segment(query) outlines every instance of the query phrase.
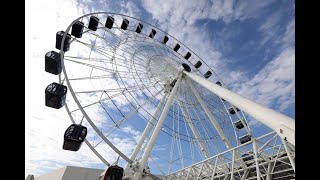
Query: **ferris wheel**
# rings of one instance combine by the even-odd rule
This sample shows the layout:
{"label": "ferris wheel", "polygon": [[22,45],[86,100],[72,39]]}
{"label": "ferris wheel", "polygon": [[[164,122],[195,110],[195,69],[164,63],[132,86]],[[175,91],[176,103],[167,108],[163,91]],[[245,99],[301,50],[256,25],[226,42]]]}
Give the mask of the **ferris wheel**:
{"label": "ferris wheel", "polygon": [[[79,151],[83,141],[103,163],[109,167],[104,176],[122,179],[247,179],[286,179],[294,178],[295,164],[294,120],[286,116],[264,107],[228,90],[223,81],[202,59],[180,41],[164,31],[142,20],[122,14],[107,12],[98,12],[82,16],[73,21],[66,30],[57,32],[55,47],[61,51],[50,51],[45,56],[45,71],[59,76],[59,82],[50,83],[46,89],[46,106],[58,109],[65,107],[72,122],[64,134],[63,150]],[[244,113],[248,114],[274,131],[259,137],[254,136]]]}

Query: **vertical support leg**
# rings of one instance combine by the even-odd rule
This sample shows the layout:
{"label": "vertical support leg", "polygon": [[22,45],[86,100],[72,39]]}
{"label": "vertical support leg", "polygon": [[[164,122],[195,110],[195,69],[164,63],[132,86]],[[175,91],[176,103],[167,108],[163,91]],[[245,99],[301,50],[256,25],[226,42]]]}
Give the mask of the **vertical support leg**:
{"label": "vertical support leg", "polygon": [[152,149],[163,125],[165,119],[170,108],[176,92],[178,88],[182,78],[182,74],[179,74],[178,79],[170,94],[166,103],[160,116],[157,124],[149,141],[148,145],[145,150],[141,160],[139,164],[139,169],[134,175],[134,179],[137,180],[141,179],[142,172],[146,165],[148,159],[150,155]]}
{"label": "vertical support leg", "polygon": [[266,180],[271,180],[272,176],[271,175],[271,168],[272,170],[271,166],[272,168],[272,164],[270,161],[268,164],[267,175]]}
{"label": "vertical support leg", "polygon": [[289,149],[287,143],[284,139],[281,138],[282,141],[286,152],[288,156],[290,162],[295,173],[295,163],[292,157]]}
{"label": "vertical support leg", "polygon": [[218,159],[218,156],[217,156],[215,161],[214,168],[212,174],[211,180],[213,180],[216,172]]}
{"label": "vertical support leg", "polygon": [[[146,127],[135,149],[130,158],[133,162],[134,161],[138,153],[141,148],[141,147],[147,136],[151,128],[153,123],[154,123],[155,119],[158,115],[161,109],[162,103],[163,105],[165,98],[166,100],[167,94],[165,94],[158,105],[158,106],[152,117],[150,118]],[[127,171],[129,167],[129,163],[128,163],[125,168],[125,172]]]}
{"label": "vertical support leg", "polygon": [[231,169],[232,167],[231,172],[231,178],[229,179],[234,180],[234,171],[235,157],[236,150],[234,148],[232,151],[232,164]]}
{"label": "vertical support leg", "polygon": [[260,180],[260,173],[259,166],[258,157],[256,143],[256,141],[253,137],[252,142],[253,147],[255,162],[256,166],[257,180]]}

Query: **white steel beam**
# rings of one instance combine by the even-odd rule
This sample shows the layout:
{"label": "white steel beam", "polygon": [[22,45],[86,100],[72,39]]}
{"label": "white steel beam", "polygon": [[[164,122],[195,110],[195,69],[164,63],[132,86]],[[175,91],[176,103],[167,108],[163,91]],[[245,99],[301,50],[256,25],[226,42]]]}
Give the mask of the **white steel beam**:
{"label": "white steel beam", "polygon": [[234,167],[235,161],[235,157],[236,149],[233,149],[232,152],[232,158],[231,173],[231,178],[229,179],[234,180],[234,169],[235,165]]}
{"label": "white steel beam", "polygon": [[217,165],[218,161],[218,157],[220,156],[216,156],[216,158],[213,171],[212,174],[211,180],[215,179],[214,178],[217,167],[218,163]]}
{"label": "white steel beam", "polygon": [[272,168],[272,164],[270,161],[268,164],[267,175],[266,180],[271,180],[271,176],[272,178],[271,173],[271,168],[272,170],[271,166]]}
{"label": "white steel beam", "polygon": [[289,149],[287,145],[287,143],[283,138],[282,140],[283,144],[288,157],[292,167],[295,173],[295,163],[292,157]]}
{"label": "white steel beam", "polygon": [[177,81],[171,91],[167,101],[160,116],[158,121],[150,138],[148,145],[145,150],[141,160],[140,161],[139,165],[139,169],[134,175],[134,179],[137,180],[141,179],[142,172],[146,165],[148,159],[154,146],[156,140],[158,136],[163,125],[165,119],[170,108],[176,92],[178,88],[182,78],[182,73],[179,73]]}
{"label": "white steel beam", "polygon": [[[134,161],[139,151],[140,149],[141,151],[141,147],[144,142],[146,138],[149,133],[149,132],[155,121],[155,118],[157,118],[165,99],[166,99],[167,95],[167,93],[165,93],[165,94],[159,103],[157,108],[153,115],[149,120],[147,125],[141,137],[130,158],[133,162]],[[125,171],[128,170],[130,164],[128,163],[125,168]]]}
{"label": "white steel beam", "polygon": [[187,180],[188,180],[189,177],[192,172],[192,167],[190,167],[190,171],[189,169],[186,179]]}
{"label": "white steel beam", "polygon": [[256,169],[257,176],[257,180],[260,180],[260,174],[259,165],[258,156],[256,144],[256,139],[254,138],[252,138],[252,142],[254,154]]}
{"label": "white steel beam", "polygon": [[206,163],[202,163],[199,173],[197,175],[197,179],[200,179],[200,177],[203,172],[203,168],[205,164]]}
{"label": "white steel beam", "polygon": [[[184,171],[180,171],[178,174],[177,178],[176,179],[178,180],[183,172]],[[170,177],[170,179],[171,179],[171,178]]]}
{"label": "white steel beam", "polygon": [[228,176],[230,175],[226,174],[224,179],[222,180],[226,180],[230,177]]}
{"label": "white steel beam", "polygon": [[241,110],[277,132],[281,138],[286,139],[292,144],[295,145],[295,121],[291,118],[278,112],[271,109],[265,107],[246,98],[227,89],[211,82],[208,80],[195,74],[184,71],[185,74],[191,79],[198,83],[218,96],[224,99]]}
{"label": "white steel beam", "polygon": [[241,180],[245,180],[249,172],[249,170],[247,169],[245,170],[243,171],[245,172],[243,172]]}

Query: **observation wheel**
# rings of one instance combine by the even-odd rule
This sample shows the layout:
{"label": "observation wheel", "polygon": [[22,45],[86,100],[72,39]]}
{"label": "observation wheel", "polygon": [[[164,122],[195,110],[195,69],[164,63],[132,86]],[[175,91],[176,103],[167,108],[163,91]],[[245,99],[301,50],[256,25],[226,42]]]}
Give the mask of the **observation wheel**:
{"label": "observation wheel", "polygon": [[56,47],[60,52],[51,51],[46,54],[46,71],[59,76],[59,83],[52,83],[46,89],[46,105],[58,109],[65,106],[72,123],[64,135],[63,150],[79,151],[83,141],[107,167],[112,167],[115,161],[124,168],[124,179],[238,179],[244,179],[252,177],[266,179],[269,171],[265,171],[272,163],[274,173],[278,163],[272,159],[282,158],[282,163],[288,166],[287,174],[294,175],[294,143],[288,143],[276,130],[260,138],[254,137],[241,107],[226,95],[218,95],[203,84],[210,85],[221,90],[227,90],[223,82],[205,62],[190,49],[177,39],[153,25],[130,16],[108,12],[100,12],[85,15],[73,21],[66,30],[57,32],[56,37]]}

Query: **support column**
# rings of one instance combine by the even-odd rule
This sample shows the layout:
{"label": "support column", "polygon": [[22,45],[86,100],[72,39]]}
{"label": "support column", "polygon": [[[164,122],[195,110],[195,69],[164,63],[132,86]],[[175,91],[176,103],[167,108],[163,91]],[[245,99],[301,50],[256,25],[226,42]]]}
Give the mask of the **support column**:
{"label": "support column", "polygon": [[198,83],[218,96],[222,98],[251,116],[277,132],[282,139],[287,139],[291,144],[295,145],[295,123],[294,119],[273,110],[265,107],[250,100],[231,91],[225,88],[213,83],[206,79],[197,75],[184,71],[185,74],[191,79]]}
{"label": "support column", "polygon": [[235,155],[236,151],[234,148],[232,151],[232,165],[231,169],[232,167],[231,172],[231,176],[230,180],[234,180],[234,174],[235,160]]}
{"label": "support column", "polygon": [[213,180],[215,176],[216,170],[218,165],[217,162],[218,164],[218,159],[219,155],[217,156],[216,157],[216,158],[213,171],[212,173],[211,180]]}
{"label": "support column", "polygon": [[[130,158],[133,162],[134,161],[139,151],[140,149],[141,151],[141,147],[147,136],[148,135],[151,128],[160,111],[165,99],[166,99],[167,95],[167,93],[165,93],[165,94],[159,103],[157,108],[153,115],[149,120],[147,125],[135,149]],[[128,162],[125,168],[125,172],[127,171],[130,165]]]}
{"label": "support column", "polygon": [[258,156],[256,144],[256,141],[253,137],[252,142],[253,147],[255,162],[256,166],[257,180],[260,180],[260,172],[259,167]]}
{"label": "support column", "polygon": [[157,124],[154,129],[153,134],[152,134],[150,139],[148,145],[145,150],[141,160],[139,164],[139,169],[134,175],[134,179],[137,180],[141,179],[142,172],[146,165],[148,159],[150,155],[156,140],[158,136],[163,125],[164,121],[171,106],[174,98],[175,94],[176,93],[182,78],[182,74],[181,72],[178,76],[177,82],[175,84],[170,94],[166,103],[160,116]]}
{"label": "support column", "polygon": [[271,170],[272,164],[270,161],[268,164],[267,175],[266,180],[271,180],[271,176],[272,178],[271,174]]}
{"label": "support column", "polygon": [[289,149],[287,143],[283,138],[282,140],[283,144],[286,152],[288,156],[290,162],[295,173],[295,163],[292,157]]}

